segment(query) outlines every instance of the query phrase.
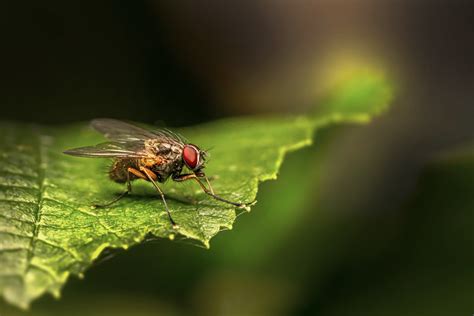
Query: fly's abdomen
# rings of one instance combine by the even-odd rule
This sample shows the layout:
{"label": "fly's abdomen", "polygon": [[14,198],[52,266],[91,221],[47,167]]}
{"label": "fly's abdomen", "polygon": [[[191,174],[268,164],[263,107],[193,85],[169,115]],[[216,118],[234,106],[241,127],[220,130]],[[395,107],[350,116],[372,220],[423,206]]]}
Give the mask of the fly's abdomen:
{"label": "fly's abdomen", "polygon": [[113,163],[111,167],[110,166],[109,175],[110,179],[118,183],[126,183],[128,179],[132,180],[137,179],[135,178],[137,177],[132,174],[128,175],[128,168],[130,167],[135,168],[136,163],[134,160],[130,159],[118,159],[113,162]]}

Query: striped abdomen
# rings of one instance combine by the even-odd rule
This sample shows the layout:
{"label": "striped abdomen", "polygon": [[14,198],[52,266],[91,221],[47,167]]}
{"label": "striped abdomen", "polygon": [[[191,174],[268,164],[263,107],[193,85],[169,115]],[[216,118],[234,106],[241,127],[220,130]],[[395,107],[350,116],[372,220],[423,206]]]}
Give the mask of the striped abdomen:
{"label": "striped abdomen", "polygon": [[[110,179],[118,183],[123,183],[127,182],[128,176],[127,177],[129,167],[133,168],[137,168],[138,161],[135,159],[116,159],[113,163],[111,167],[110,166],[109,175]],[[134,174],[129,174],[130,180],[133,180],[137,178]]]}

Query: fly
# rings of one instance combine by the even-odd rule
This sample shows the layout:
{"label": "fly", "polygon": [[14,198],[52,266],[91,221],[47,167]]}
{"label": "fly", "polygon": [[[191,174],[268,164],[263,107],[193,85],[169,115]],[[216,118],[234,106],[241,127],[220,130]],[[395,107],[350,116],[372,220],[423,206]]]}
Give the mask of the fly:
{"label": "fly", "polygon": [[[96,205],[100,207],[108,207],[130,193],[132,189],[131,182],[140,179],[151,182],[156,190],[160,194],[170,221],[175,229],[176,224],[172,217],[163,192],[158,183],[162,183],[170,178],[174,181],[179,182],[193,180],[197,182],[205,193],[215,199],[235,206],[244,208],[248,204],[230,201],[221,197],[215,193],[207,176],[203,171],[206,159],[206,153],[197,146],[189,143],[179,135],[165,129],[149,130],[114,119],[93,119],[90,126],[105,136],[110,141],[91,146],[76,148],[64,151],[65,154],[82,157],[97,158],[113,158],[114,160],[109,172],[110,179],[118,183],[125,183],[128,188],[115,199],[103,205]],[[191,172],[183,173],[183,167],[187,167]]]}

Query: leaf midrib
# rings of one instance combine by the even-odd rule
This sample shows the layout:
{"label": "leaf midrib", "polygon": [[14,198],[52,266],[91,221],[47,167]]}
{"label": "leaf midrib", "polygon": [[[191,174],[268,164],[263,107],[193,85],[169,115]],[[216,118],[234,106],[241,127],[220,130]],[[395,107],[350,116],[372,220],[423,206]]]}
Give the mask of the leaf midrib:
{"label": "leaf midrib", "polygon": [[42,209],[44,197],[45,182],[46,172],[46,149],[44,143],[44,136],[39,133],[37,138],[38,148],[38,166],[39,166],[37,171],[38,175],[37,180],[38,187],[37,204],[36,211],[34,215],[33,230],[32,235],[27,254],[27,259],[24,274],[25,277],[29,270],[32,266],[32,260],[35,252],[36,244],[38,239],[39,231],[41,226],[40,224],[42,216]]}

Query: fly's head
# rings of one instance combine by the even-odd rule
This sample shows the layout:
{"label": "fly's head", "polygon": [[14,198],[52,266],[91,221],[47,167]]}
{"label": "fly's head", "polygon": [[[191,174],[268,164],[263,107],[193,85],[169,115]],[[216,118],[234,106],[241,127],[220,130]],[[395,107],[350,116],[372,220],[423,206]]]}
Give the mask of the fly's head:
{"label": "fly's head", "polygon": [[190,144],[186,144],[183,149],[182,158],[186,166],[191,170],[199,177],[205,176],[202,170],[205,166],[205,162],[208,155],[206,151],[200,149],[196,145]]}

